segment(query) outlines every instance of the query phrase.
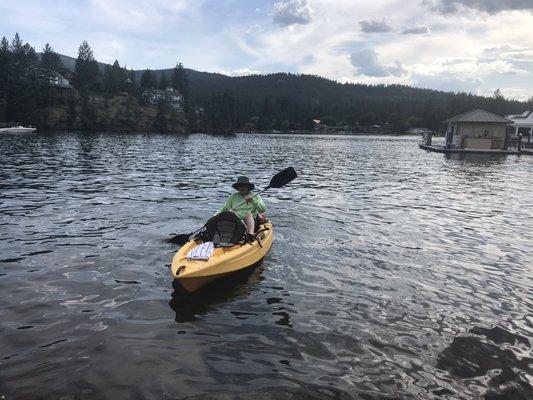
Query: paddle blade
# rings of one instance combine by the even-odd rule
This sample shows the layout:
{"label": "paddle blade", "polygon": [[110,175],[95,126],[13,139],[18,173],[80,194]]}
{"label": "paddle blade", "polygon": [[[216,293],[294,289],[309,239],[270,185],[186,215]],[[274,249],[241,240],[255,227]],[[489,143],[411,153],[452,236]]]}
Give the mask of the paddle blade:
{"label": "paddle blade", "polygon": [[293,167],[288,167],[274,176],[271,180],[269,186],[271,188],[280,188],[287,184],[293,180],[297,177],[297,173]]}
{"label": "paddle blade", "polygon": [[174,244],[183,245],[189,241],[189,238],[191,234],[181,234],[177,235],[168,239],[167,238],[167,242]]}

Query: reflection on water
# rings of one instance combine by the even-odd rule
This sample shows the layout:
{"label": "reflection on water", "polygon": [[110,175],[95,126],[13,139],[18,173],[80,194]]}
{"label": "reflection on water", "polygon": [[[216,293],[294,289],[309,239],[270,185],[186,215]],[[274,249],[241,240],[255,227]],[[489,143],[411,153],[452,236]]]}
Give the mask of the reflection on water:
{"label": "reflection on water", "polygon": [[[196,398],[532,399],[532,355],[533,309],[531,240],[533,157],[450,156],[419,151],[416,138],[264,135],[209,136],[69,134],[2,136],[0,151],[0,392],[8,399]],[[188,295],[173,287],[168,266],[177,247],[165,241],[171,234],[194,231],[225,201],[235,175],[248,174],[262,188],[274,173],[289,165],[296,166],[300,177],[286,188],[264,195],[276,232],[274,247],[261,264]]]}
{"label": "reflection on water", "polygon": [[173,281],[173,289],[172,298],[169,305],[176,315],[175,322],[186,322],[196,320],[198,316],[203,315],[216,308],[217,304],[222,304],[230,302],[239,297],[246,297],[252,289],[251,287],[264,279],[261,276],[264,268],[258,264],[244,270],[239,271],[216,281],[192,293],[186,292],[177,281]]}
{"label": "reflection on water", "polygon": [[489,329],[476,326],[469,331],[467,336],[455,337],[450,345],[439,354],[436,367],[448,371],[452,376],[462,379],[484,378],[488,391],[483,388],[474,388],[473,392],[479,395],[484,394],[484,399],[533,399],[533,388],[526,378],[533,375],[533,358],[529,357],[531,353],[530,343],[528,338],[508,331],[498,326]]}

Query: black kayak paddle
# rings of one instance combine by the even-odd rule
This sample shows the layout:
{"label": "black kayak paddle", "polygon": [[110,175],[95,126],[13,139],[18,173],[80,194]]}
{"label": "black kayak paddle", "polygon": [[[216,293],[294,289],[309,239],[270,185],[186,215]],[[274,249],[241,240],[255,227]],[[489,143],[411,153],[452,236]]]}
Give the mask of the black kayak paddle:
{"label": "black kayak paddle", "polygon": [[[278,173],[272,177],[268,186],[264,189],[258,192],[252,196],[252,198],[266,191],[271,188],[280,188],[284,186],[293,180],[297,177],[297,173],[293,167],[288,167]],[[189,241],[190,237],[199,231],[204,227],[201,228],[191,233],[183,234],[179,234],[167,240],[170,243],[182,245]],[[247,201],[244,201],[231,209],[233,210],[238,207],[245,203]]]}

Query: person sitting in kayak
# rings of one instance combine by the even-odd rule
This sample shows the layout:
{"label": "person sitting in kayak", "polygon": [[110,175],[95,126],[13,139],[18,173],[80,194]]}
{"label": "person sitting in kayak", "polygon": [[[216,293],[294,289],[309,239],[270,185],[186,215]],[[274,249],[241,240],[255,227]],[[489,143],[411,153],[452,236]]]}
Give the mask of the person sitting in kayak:
{"label": "person sitting in kayak", "polygon": [[254,184],[250,182],[248,177],[240,176],[235,183],[231,186],[238,191],[238,192],[231,195],[217,213],[218,214],[225,211],[230,211],[237,215],[239,219],[243,220],[246,225],[248,233],[253,235],[255,231],[255,221],[258,216],[260,220],[265,219],[264,214],[267,207],[259,195],[253,196],[250,192],[256,188]]}

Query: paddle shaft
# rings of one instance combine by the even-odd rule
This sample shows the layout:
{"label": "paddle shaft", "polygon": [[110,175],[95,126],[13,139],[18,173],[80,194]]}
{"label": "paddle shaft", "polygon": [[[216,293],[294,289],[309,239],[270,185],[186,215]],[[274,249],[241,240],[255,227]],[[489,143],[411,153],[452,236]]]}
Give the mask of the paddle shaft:
{"label": "paddle shaft", "polygon": [[[251,196],[250,200],[257,196],[261,193],[265,192],[271,186],[269,186],[264,189],[258,192]],[[247,202],[245,199],[244,201],[243,201],[230,209],[229,211],[234,211],[234,210]]]}
{"label": "paddle shaft", "polygon": [[[293,167],[288,167],[275,175],[270,181],[269,185],[264,189],[251,196],[251,199],[260,194],[264,192],[270,188],[280,188],[290,182],[297,177],[297,174]],[[188,240],[195,234],[201,230],[205,225],[199,229],[195,231],[190,234],[184,234],[178,235],[170,239],[170,242],[175,243],[184,243]],[[237,208],[246,203],[246,200],[231,208],[229,211],[233,211]]]}

